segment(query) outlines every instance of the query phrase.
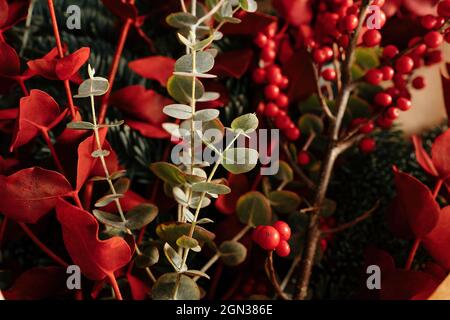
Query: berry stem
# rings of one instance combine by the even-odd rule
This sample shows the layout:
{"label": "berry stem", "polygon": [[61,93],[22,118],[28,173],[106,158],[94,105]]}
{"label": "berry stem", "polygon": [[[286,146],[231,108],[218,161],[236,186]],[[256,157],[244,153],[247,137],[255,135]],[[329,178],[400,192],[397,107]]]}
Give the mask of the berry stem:
{"label": "berry stem", "polygon": [[273,250],[269,250],[271,251],[268,251],[268,256],[266,262],[266,266],[269,274],[270,280],[278,296],[284,300],[291,300],[284,292],[279,283],[277,277],[273,263]]}

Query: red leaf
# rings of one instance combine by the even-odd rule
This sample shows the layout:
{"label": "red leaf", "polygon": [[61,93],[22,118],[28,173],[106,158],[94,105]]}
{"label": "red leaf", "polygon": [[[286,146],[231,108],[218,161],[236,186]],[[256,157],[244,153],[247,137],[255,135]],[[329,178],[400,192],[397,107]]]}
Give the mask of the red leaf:
{"label": "red leaf", "polygon": [[384,300],[411,300],[409,299],[420,300],[425,299],[432,293],[439,283],[434,280],[432,276],[426,273],[418,271],[404,270],[398,269],[396,270],[387,272],[382,274],[381,279],[381,298]]}
{"label": "red leaf", "polygon": [[222,32],[227,35],[255,35],[262,30],[264,30],[267,26],[275,21],[278,21],[276,17],[258,12],[252,13],[240,12],[237,17],[242,20],[240,24],[225,24],[223,28],[222,27]]}
{"label": "red leaf", "polygon": [[130,248],[125,240],[119,237],[113,237],[107,240],[99,240],[98,235],[99,225],[96,219],[89,213],[79,208],[74,206],[59,198],[56,208],[58,221],[61,223],[62,227],[64,243],[74,263],[78,265],[86,276],[92,280],[100,280],[113,275],[115,271],[126,265],[131,259],[131,252]]}
{"label": "red leaf", "polygon": [[8,19],[2,24],[0,21],[0,28],[3,32],[9,29],[19,22],[26,19],[27,13],[28,15],[29,0],[17,0],[13,1],[9,1],[8,15]]}
{"label": "red leaf", "polygon": [[247,71],[253,56],[253,51],[249,49],[243,49],[239,50],[228,51],[218,55],[215,61],[214,70],[213,68],[212,73],[221,76],[239,78]]}
{"label": "red leaf", "polygon": [[8,10],[9,10],[7,1],[5,0],[0,0],[0,27],[4,25],[6,22],[8,18]]}
{"label": "red leaf", "polygon": [[223,214],[232,214],[235,212],[237,200],[238,200],[240,196],[247,192],[249,189],[249,183],[247,177],[244,175],[236,175],[230,174],[228,178],[228,184],[232,191],[227,194],[219,196],[215,203],[216,208]]}
{"label": "red leaf", "polygon": [[0,131],[1,131],[9,135],[13,133],[15,120],[17,117],[19,108],[12,108],[8,109],[4,109],[0,110]]}
{"label": "red leaf", "polygon": [[162,139],[169,138],[170,136],[168,132],[163,129],[160,125],[154,125],[143,122],[133,120],[129,119],[126,119],[125,121],[127,125],[141,133],[144,136],[150,138]]}
{"label": "red leaf", "polygon": [[311,1],[307,0],[272,0],[272,5],[287,22],[291,25],[295,26],[299,26],[302,24],[307,24],[311,21],[312,17]]}
{"label": "red leaf", "polygon": [[67,274],[63,268],[59,267],[35,267],[21,274],[14,283],[11,288],[2,292],[7,300],[40,300],[56,296],[57,294],[67,290],[66,283]]}
{"label": "red leaf", "polygon": [[436,138],[433,144],[431,152],[433,162],[435,166],[441,177],[441,178],[446,179],[450,174],[450,130],[448,129]]}
{"label": "red leaf", "polygon": [[429,253],[437,262],[448,270],[450,270],[450,209],[450,205],[442,209],[440,213],[439,219],[435,228],[424,238],[423,243],[425,247]]}
{"label": "red leaf", "polygon": [[145,78],[158,81],[161,85],[161,86],[165,87],[168,79],[172,75],[174,68],[175,60],[171,58],[163,56],[152,56],[136,60],[129,63],[129,67],[136,73]]}
{"label": "red leaf", "polygon": [[366,266],[373,265],[378,265],[383,272],[387,272],[395,270],[395,263],[393,258],[390,254],[385,251],[372,246],[370,246],[365,250],[364,255],[364,263]]}
{"label": "red leaf", "polygon": [[136,8],[133,4],[125,2],[121,0],[102,0],[103,3],[108,9],[110,11],[115,15],[123,19],[129,19],[127,18],[134,20],[136,19],[138,13]]}
{"label": "red leaf", "polygon": [[408,223],[404,223],[408,220],[408,212],[402,208],[402,207],[397,195],[392,201],[387,211],[387,223],[390,230],[395,236],[404,239],[410,239],[415,237],[412,230]]}
{"label": "red leaf", "polygon": [[423,147],[421,138],[419,136],[413,135],[412,137],[412,141],[414,146],[416,158],[419,164],[425,171],[431,175],[436,176],[438,176],[438,173],[434,165],[432,160],[426,151]]}
{"label": "red leaf", "polygon": [[149,289],[142,280],[130,274],[127,274],[127,278],[130,288],[133,300],[144,300],[148,297]]}
{"label": "red leaf", "polygon": [[49,95],[43,91],[37,90],[31,90],[30,96],[22,97],[20,101],[19,116],[16,122],[16,126],[12,144],[10,149],[12,150],[27,143],[37,136],[40,132],[40,127],[44,128],[51,124],[60,113],[59,107],[55,100]]}
{"label": "red leaf", "polygon": [[404,210],[407,220],[404,222],[408,223],[416,237],[421,238],[426,235],[435,227],[439,217],[440,208],[437,202],[435,201],[431,192],[425,185],[411,175],[397,171],[394,171],[399,204],[399,209]]}
{"label": "red leaf", "polygon": [[0,201],[0,211],[8,217],[18,222],[31,223],[35,223],[43,216],[55,207],[57,198],[68,195],[72,192],[72,188],[64,176],[57,172],[36,167],[23,169],[8,177],[0,176],[0,184],[3,198],[8,200]]}
{"label": "red leaf", "polygon": [[0,40],[0,94],[4,94],[8,93],[11,88],[15,83],[11,79],[20,75],[20,61],[18,56],[15,50],[10,46],[4,42]]}

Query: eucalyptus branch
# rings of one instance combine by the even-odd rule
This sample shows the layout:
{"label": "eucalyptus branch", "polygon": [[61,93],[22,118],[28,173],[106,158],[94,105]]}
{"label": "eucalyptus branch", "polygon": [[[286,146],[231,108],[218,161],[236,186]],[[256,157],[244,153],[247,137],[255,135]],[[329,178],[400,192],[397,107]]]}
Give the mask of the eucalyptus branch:
{"label": "eucalyptus branch", "polygon": [[216,13],[225,2],[227,0],[220,0],[210,11],[200,18],[194,26],[197,27],[210,18]]}

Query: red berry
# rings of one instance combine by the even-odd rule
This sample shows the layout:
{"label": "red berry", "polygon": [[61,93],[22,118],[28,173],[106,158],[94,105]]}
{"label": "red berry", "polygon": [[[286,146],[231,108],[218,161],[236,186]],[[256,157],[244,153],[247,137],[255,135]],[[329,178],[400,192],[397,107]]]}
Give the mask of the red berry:
{"label": "red berry", "polygon": [[265,108],[264,114],[269,117],[276,117],[278,115],[279,111],[279,109],[277,105],[271,102],[268,102]]}
{"label": "red berry", "polygon": [[262,102],[259,102],[257,109],[257,113],[262,114],[264,114],[265,106],[266,105]]}
{"label": "red berry", "polygon": [[360,141],[359,146],[360,151],[364,153],[369,153],[375,150],[376,144],[375,140],[373,138],[365,137]]}
{"label": "red berry", "polygon": [[383,74],[380,70],[376,69],[371,69],[367,71],[365,75],[365,80],[369,83],[373,85],[377,85],[380,84],[383,79]]}
{"label": "red berry", "polygon": [[268,250],[273,250],[279,245],[280,241],[280,235],[279,233],[274,227],[270,226],[263,226],[257,233],[257,242],[263,249]]}
{"label": "red berry", "polygon": [[280,234],[280,238],[283,240],[287,241],[290,239],[291,235],[291,229],[289,225],[286,222],[279,220],[272,225]]}
{"label": "red berry", "polygon": [[427,45],[422,43],[422,44],[417,45],[417,46],[412,52],[412,54],[420,57],[421,56],[425,53],[427,49]]}
{"label": "red berry", "polygon": [[380,72],[381,71],[383,75],[383,79],[384,81],[391,80],[393,78],[394,74],[394,69],[392,67],[388,66],[384,66],[380,68]]}
{"label": "red berry", "polygon": [[391,127],[393,123],[393,120],[389,119],[385,117],[379,117],[377,120],[377,125],[382,128],[385,129],[387,129]]}
{"label": "red berry", "polygon": [[255,38],[254,40],[256,45],[261,48],[263,48],[266,44],[268,40],[268,39],[266,35],[262,33],[258,33]]}
{"label": "red berry", "polygon": [[296,141],[300,136],[300,131],[296,126],[292,127],[289,122],[289,125],[285,132],[284,133],[288,140],[292,141]]}
{"label": "red berry", "polygon": [[367,121],[369,122],[365,123],[360,127],[359,132],[365,134],[367,134],[373,131],[374,129],[374,125],[372,121]]}
{"label": "red berry", "polygon": [[344,25],[346,30],[350,32],[354,30],[358,25],[358,17],[354,14],[348,14],[344,19]]}
{"label": "red berry", "polygon": [[420,20],[420,21],[422,25],[425,29],[433,29],[435,26],[437,22],[437,20],[435,16],[428,14],[426,15],[421,17]]}
{"label": "red berry", "polygon": [[323,253],[327,248],[327,240],[322,238],[320,241],[320,247]]}
{"label": "red berry", "polygon": [[328,81],[332,81],[336,79],[336,74],[335,70],[331,68],[326,68],[328,69],[323,70],[321,74],[324,79]]}
{"label": "red berry", "polygon": [[435,31],[431,31],[427,33],[424,38],[424,43],[430,48],[436,48],[442,43],[443,39],[443,37],[439,32]]}
{"label": "red berry", "polygon": [[439,63],[443,60],[442,50],[433,50],[435,51],[428,52],[426,56],[426,64],[429,65]]}
{"label": "red berry", "polygon": [[266,27],[265,34],[269,37],[267,38],[272,38],[276,35],[277,29],[277,24],[275,21],[268,26]]}
{"label": "red berry", "polygon": [[330,60],[334,55],[333,51],[330,47],[326,46],[322,48],[323,51],[325,55],[326,59],[326,61]]}
{"label": "red berry", "polygon": [[405,88],[407,83],[403,75],[399,74],[395,74],[393,79],[395,86],[397,89],[401,89]]}
{"label": "red berry", "polygon": [[280,129],[285,129],[289,128],[290,124],[292,122],[289,117],[285,114],[283,114],[280,112],[275,119],[275,126]]}
{"label": "red berry", "polygon": [[252,76],[253,81],[257,84],[261,84],[265,82],[266,78],[266,70],[262,68],[258,68],[254,70]]}
{"label": "red berry", "polygon": [[392,104],[392,97],[388,94],[384,92],[380,92],[375,95],[374,102],[378,105],[384,107],[386,107]]}
{"label": "red berry", "polygon": [[408,56],[402,56],[396,61],[395,66],[396,71],[402,74],[408,73],[411,72],[414,66],[414,62],[412,58]]}
{"label": "red berry", "polygon": [[391,59],[395,57],[399,52],[398,48],[396,46],[392,45],[389,45],[385,47],[383,51],[383,57],[387,59]]}
{"label": "red berry", "polygon": [[304,150],[302,150],[298,153],[297,157],[297,161],[299,165],[304,166],[308,165],[310,163],[311,159],[311,158],[308,152]]}
{"label": "red berry", "polygon": [[422,89],[426,86],[425,79],[425,78],[421,76],[417,76],[419,77],[414,78],[412,82],[412,86],[416,89]]}
{"label": "red berry", "polygon": [[287,95],[282,93],[279,95],[276,100],[276,104],[281,108],[286,108],[289,104],[289,99]]}
{"label": "red berry", "polygon": [[439,16],[446,18],[450,18],[450,0],[443,0],[445,1],[441,1],[438,5],[437,11]]}
{"label": "red berry", "polygon": [[273,40],[269,39],[264,47],[264,49],[269,49],[276,50],[276,42]]}
{"label": "red berry", "polygon": [[364,45],[368,47],[373,47],[377,45],[381,42],[381,34],[378,30],[374,29],[370,29],[372,30],[368,30],[364,33],[363,38]]}
{"label": "red berry", "polygon": [[409,99],[402,97],[401,97],[397,99],[396,104],[399,109],[403,111],[406,111],[410,109],[412,104],[411,105],[411,101]]}
{"label": "red berry", "polygon": [[283,257],[285,257],[289,255],[291,250],[289,245],[287,241],[283,240],[281,240],[278,246],[275,248],[275,252],[276,252],[278,256]]}
{"label": "red berry", "polygon": [[278,86],[271,84],[270,84],[266,86],[264,91],[266,99],[273,100],[277,98],[280,92],[280,90]]}
{"label": "red berry", "polygon": [[394,98],[396,98],[399,94],[400,93],[398,89],[394,87],[390,87],[385,89],[385,92],[390,95]]}
{"label": "red berry", "polygon": [[268,63],[273,62],[276,56],[276,51],[272,49],[264,48],[261,53],[261,58],[264,62]]}
{"label": "red berry", "polygon": [[395,107],[391,107],[387,109],[386,113],[386,117],[392,120],[393,120],[397,119],[400,113],[399,109]]}
{"label": "red berry", "polygon": [[281,81],[279,85],[279,86],[281,89],[285,89],[287,88],[289,83],[289,79],[285,76],[283,76]]}
{"label": "red berry", "polygon": [[281,70],[278,66],[274,65],[273,65],[266,67],[266,76],[267,80],[270,84],[274,84],[277,85],[282,81],[282,77]]}
{"label": "red berry", "polygon": [[259,225],[253,230],[252,235],[252,240],[257,243],[258,243],[259,236],[259,232],[260,232],[263,226],[262,225]]}
{"label": "red berry", "polygon": [[327,59],[326,53],[321,49],[315,49],[313,52],[313,59],[316,63],[320,64],[326,61]]}

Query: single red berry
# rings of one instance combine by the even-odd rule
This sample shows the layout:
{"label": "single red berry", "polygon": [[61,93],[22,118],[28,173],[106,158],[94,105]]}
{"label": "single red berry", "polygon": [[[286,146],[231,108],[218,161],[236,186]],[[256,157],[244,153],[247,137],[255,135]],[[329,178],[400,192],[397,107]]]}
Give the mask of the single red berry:
{"label": "single red berry", "polygon": [[393,68],[389,66],[384,66],[380,68],[380,72],[381,71],[383,75],[383,79],[384,81],[391,80],[393,78],[394,74],[395,73]]}
{"label": "single red berry", "polygon": [[276,50],[276,48],[277,46],[275,41],[271,39],[269,39],[264,47],[264,49],[267,49]]}
{"label": "single red berry", "polygon": [[258,238],[257,237],[257,242],[263,249],[268,250],[273,250],[279,245],[280,241],[280,235],[279,233],[274,227],[270,226],[263,226],[257,234]]}
{"label": "single red berry", "polygon": [[367,71],[365,75],[365,80],[369,83],[373,85],[377,85],[380,84],[383,79],[383,74],[380,70],[376,69],[371,69]]}
{"label": "single red berry", "polygon": [[261,84],[265,82],[266,78],[266,70],[262,68],[256,68],[253,72],[252,77],[253,81],[257,84]]}
{"label": "single red berry", "polygon": [[287,129],[286,129],[284,133],[287,139],[291,141],[296,141],[300,136],[300,130],[296,127],[291,127],[289,123],[289,125]]}
{"label": "single red berry", "polygon": [[400,110],[398,108],[394,107],[391,107],[387,109],[386,113],[386,117],[392,120],[393,120],[397,119],[400,113]]}
{"label": "single red berry", "polygon": [[270,102],[266,105],[264,113],[267,117],[275,117],[277,116],[279,112],[279,108],[278,107],[275,103]]}
{"label": "single red berry", "polygon": [[315,49],[313,52],[313,59],[317,64],[321,64],[326,61],[327,57],[325,51],[321,49]]}
{"label": "single red berry", "polygon": [[280,90],[278,86],[271,84],[270,84],[266,86],[264,91],[265,95],[266,98],[270,100],[275,100],[278,96],[280,92]]}
{"label": "single red berry", "polygon": [[374,100],[375,104],[380,105],[378,106],[386,107],[392,104],[392,96],[384,92],[380,92],[376,94]]}
{"label": "single red berry", "polygon": [[369,137],[365,137],[360,141],[359,146],[360,151],[364,153],[369,153],[375,150],[376,146],[376,143],[374,139]]}
{"label": "single red berry", "polygon": [[410,109],[412,105],[410,100],[406,98],[402,97],[401,97],[397,99],[396,104],[399,109],[403,111],[406,111]]}
{"label": "single red berry", "polygon": [[371,30],[368,30],[364,33],[363,38],[364,45],[368,47],[373,47],[377,45],[381,42],[382,37],[380,32],[378,30],[374,29],[369,29]]}
{"label": "single red berry", "polygon": [[272,23],[266,27],[265,34],[269,37],[267,38],[271,38],[275,37],[277,30],[277,24],[278,23],[274,22]]}
{"label": "single red berry", "polygon": [[396,46],[392,45],[389,45],[385,47],[383,51],[383,57],[387,59],[391,59],[395,57],[399,52],[398,48]]}
{"label": "single red berry", "polygon": [[422,25],[425,29],[429,29],[429,30],[434,28],[437,22],[437,21],[436,17],[430,14],[428,14],[426,15],[421,17],[420,20],[420,21]]}
{"label": "single red berry", "polygon": [[289,128],[290,124],[292,122],[289,117],[285,114],[283,114],[280,112],[275,119],[275,126],[280,129],[285,129]]}
{"label": "single red berry", "polygon": [[414,62],[412,58],[408,56],[401,56],[395,63],[395,67],[396,71],[402,74],[408,73],[411,72],[414,66]]}
{"label": "single red berry", "polygon": [[282,77],[281,70],[278,66],[274,65],[273,65],[266,67],[266,75],[267,81],[271,84],[277,85],[282,81]]}
{"label": "single red berry", "polygon": [[350,32],[354,30],[355,30],[358,25],[358,17],[354,14],[350,14],[344,17],[344,25],[346,30]]}
{"label": "single red berry", "polygon": [[262,225],[259,225],[253,230],[252,235],[252,240],[257,243],[258,243],[259,236],[259,232],[260,232],[263,226]]}
{"label": "single red berry", "polygon": [[395,74],[393,80],[394,84],[397,89],[402,89],[406,87],[407,82],[403,75],[399,74]]}
{"label": "single red berry", "polygon": [[390,95],[394,98],[398,97],[399,93],[400,93],[398,89],[394,87],[389,87],[385,89],[385,92]]}
{"label": "single red berry", "polygon": [[320,247],[322,252],[324,252],[327,248],[328,244],[327,240],[322,238],[320,241]]}
{"label": "single red berry", "polygon": [[276,56],[276,51],[272,49],[268,49],[264,48],[261,52],[261,58],[264,62],[269,63],[274,61]]}
{"label": "single red berry", "polygon": [[279,220],[272,225],[280,234],[280,238],[283,240],[287,241],[290,239],[291,235],[291,229],[289,225],[286,222]]}
{"label": "single red berry", "polygon": [[431,31],[427,33],[424,38],[424,43],[430,48],[436,48],[441,44],[443,40],[443,36],[437,31]]}
{"label": "single red berry", "polygon": [[393,124],[393,120],[389,119],[385,117],[379,117],[377,120],[377,125],[381,128],[385,129],[389,129],[392,125]]}
{"label": "single red berry", "polygon": [[279,86],[281,89],[285,89],[287,88],[289,83],[289,79],[285,76],[283,76],[281,81],[279,85]]}
{"label": "single red berry", "polygon": [[305,47],[310,48],[308,49],[312,49],[316,48],[317,44],[314,39],[310,38],[306,38],[308,39],[305,39],[304,44],[305,42]]}
{"label": "single red berry", "polygon": [[334,69],[330,68],[327,68],[323,70],[321,74],[324,79],[328,81],[332,81],[336,79],[336,73]]}
{"label": "single red berry", "polygon": [[412,52],[412,55],[415,55],[420,57],[421,56],[427,51],[427,45],[423,43],[418,45],[417,46]]}
{"label": "single red berry", "polygon": [[256,45],[261,48],[263,48],[267,43],[268,39],[266,35],[262,33],[258,33],[255,38],[254,40]]}
{"label": "single red berry", "polygon": [[280,108],[284,108],[288,107],[289,103],[289,99],[287,95],[282,93],[280,93],[276,99],[276,103]]}
{"label": "single red berry", "polygon": [[259,102],[257,109],[257,113],[262,114],[264,114],[265,108],[265,104],[263,102]]}
{"label": "single red berry", "polygon": [[347,35],[343,35],[339,38],[338,39],[338,45],[344,48],[347,48],[349,43],[349,36]]}
{"label": "single red berry", "polygon": [[365,134],[371,133],[374,129],[374,125],[372,121],[369,121],[365,123],[360,127],[359,132]]}
{"label": "single red berry", "polygon": [[331,60],[329,59],[333,58],[334,54],[333,50],[329,47],[328,46],[324,46],[323,48],[322,46],[322,49],[325,55],[326,59],[326,61]]}
{"label": "single red berry", "polygon": [[419,77],[414,78],[412,82],[412,86],[416,89],[422,89],[426,86],[425,79],[425,78],[421,76],[417,76]]}
{"label": "single red berry", "polygon": [[438,5],[437,11],[439,16],[446,18],[450,18],[450,0],[443,0],[445,1],[441,1]]}
{"label": "single red berry", "polygon": [[304,150],[300,150],[297,156],[297,163],[302,166],[306,166],[307,165],[311,162],[311,158],[308,152]]}
{"label": "single red berry", "polygon": [[420,36],[416,36],[412,38],[408,41],[408,47],[411,48],[417,45],[421,42],[422,42],[422,38]]}
{"label": "single red berry", "polygon": [[281,240],[279,244],[275,249],[276,254],[281,257],[285,257],[289,255],[291,250],[289,245],[287,241],[283,240]]}

